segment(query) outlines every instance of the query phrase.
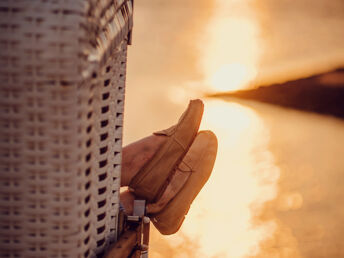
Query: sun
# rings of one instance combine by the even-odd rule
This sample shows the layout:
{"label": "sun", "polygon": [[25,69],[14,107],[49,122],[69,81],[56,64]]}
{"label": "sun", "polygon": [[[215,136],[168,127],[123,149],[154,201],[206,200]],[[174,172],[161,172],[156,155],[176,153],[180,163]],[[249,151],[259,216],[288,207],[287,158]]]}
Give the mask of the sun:
{"label": "sun", "polygon": [[220,67],[208,80],[210,85],[213,90],[218,91],[234,91],[238,90],[242,88],[251,80],[252,80],[256,73],[255,73],[254,69],[247,66],[241,63],[228,63],[230,64],[225,64]]}

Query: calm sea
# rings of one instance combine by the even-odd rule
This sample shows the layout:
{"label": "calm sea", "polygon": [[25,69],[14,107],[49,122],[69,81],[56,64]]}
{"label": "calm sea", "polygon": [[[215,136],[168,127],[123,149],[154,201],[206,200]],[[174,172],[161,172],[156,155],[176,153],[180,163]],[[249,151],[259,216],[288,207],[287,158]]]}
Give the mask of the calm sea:
{"label": "calm sea", "polygon": [[[219,152],[212,176],[193,204],[180,231],[172,236],[165,237],[152,230],[150,257],[329,257],[344,257],[342,238],[344,231],[344,209],[341,204],[344,197],[344,121],[335,118],[263,104],[232,99],[216,100],[205,99],[205,112],[201,128],[215,131],[219,141]],[[344,1],[340,0],[216,0],[212,1],[206,0],[144,0],[135,2],[135,20],[133,45],[129,48],[124,136],[125,144],[175,123],[191,98],[202,97],[205,92],[230,91],[267,83],[284,81],[344,66]]]}

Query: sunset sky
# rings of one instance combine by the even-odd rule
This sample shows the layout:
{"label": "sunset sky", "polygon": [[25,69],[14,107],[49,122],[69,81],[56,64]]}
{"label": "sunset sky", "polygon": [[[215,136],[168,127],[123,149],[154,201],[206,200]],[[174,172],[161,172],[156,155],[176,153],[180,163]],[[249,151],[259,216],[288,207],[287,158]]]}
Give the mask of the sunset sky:
{"label": "sunset sky", "polygon": [[[248,102],[226,102],[218,100],[206,100],[202,128],[214,130],[219,139],[219,153],[211,179],[196,200],[180,232],[172,237],[163,237],[154,231],[151,241],[152,257],[185,257],[313,257],[316,250],[320,257],[342,254],[342,249],[335,248],[335,238],[341,234],[341,210],[336,208],[336,203],[343,194],[335,183],[343,178],[339,173],[344,164],[334,153],[343,153],[344,124],[341,120]],[[293,79],[344,66],[344,2],[340,0],[302,0],[298,1],[282,0],[178,0],[171,1],[153,0],[135,1],[133,46],[129,46],[124,135],[124,145],[175,123],[191,98],[201,97],[207,92],[230,91]],[[322,225],[333,218],[329,229]]]}

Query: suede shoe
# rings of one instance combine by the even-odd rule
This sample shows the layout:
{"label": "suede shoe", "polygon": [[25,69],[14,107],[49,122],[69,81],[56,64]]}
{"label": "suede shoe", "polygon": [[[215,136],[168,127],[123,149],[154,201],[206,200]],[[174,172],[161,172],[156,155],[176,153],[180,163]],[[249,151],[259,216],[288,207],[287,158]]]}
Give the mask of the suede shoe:
{"label": "suede shoe", "polygon": [[187,109],[179,120],[177,124],[165,130],[154,133],[156,135],[160,135],[168,137],[167,141],[163,145],[155,154],[150,161],[147,162],[142,168],[133,178],[129,184],[129,188],[137,197],[145,199],[149,203],[156,201],[161,195],[168,183],[168,178],[171,177],[177,165],[178,165],[185,155],[197,134],[203,113],[204,107],[202,101],[197,99],[190,101]]}
{"label": "suede shoe", "polygon": [[151,218],[152,222],[161,234],[168,235],[173,234],[178,231],[182,224],[189,209],[191,204],[209,178],[215,162],[217,151],[217,139],[214,133],[210,131],[200,131],[183,160],[177,168],[175,173],[160,200],[158,200],[156,204],[147,205],[147,213],[156,212],[158,213],[148,214]]}

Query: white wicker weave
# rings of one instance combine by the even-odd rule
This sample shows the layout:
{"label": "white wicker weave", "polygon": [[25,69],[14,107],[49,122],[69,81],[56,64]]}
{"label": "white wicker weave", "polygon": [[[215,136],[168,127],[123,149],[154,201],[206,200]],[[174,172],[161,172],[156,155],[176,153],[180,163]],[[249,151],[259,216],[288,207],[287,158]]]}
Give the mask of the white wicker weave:
{"label": "white wicker weave", "polygon": [[0,257],[92,257],[101,256],[111,242],[116,241],[119,197],[123,115],[127,46],[132,27],[132,0],[1,0],[0,5],[0,88],[1,92],[0,131]]}

